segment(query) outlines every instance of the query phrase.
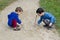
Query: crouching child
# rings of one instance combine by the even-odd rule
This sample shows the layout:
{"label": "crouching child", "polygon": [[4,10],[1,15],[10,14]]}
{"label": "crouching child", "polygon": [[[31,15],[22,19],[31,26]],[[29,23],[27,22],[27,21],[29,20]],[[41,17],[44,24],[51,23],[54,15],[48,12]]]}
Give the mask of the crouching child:
{"label": "crouching child", "polygon": [[40,18],[38,21],[38,23],[39,25],[42,21],[46,24],[43,26],[49,29],[52,28],[52,27],[55,23],[56,19],[55,18],[51,13],[47,12],[44,11],[43,8],[38,8],[36,11],[37,15],[41,17]]}
{"label": "crouching child", "polygon": [[12,13],[8,14],[8,27],[9,25],[12,29],[13,27],[14,32],[15,31],[21,30],[20,29],[18,24],[22,24],[21,19],[19,19],[19,15],[22,14],[23,11],[21,7],[17,7],[15,10],[15,12],[10,12]]}

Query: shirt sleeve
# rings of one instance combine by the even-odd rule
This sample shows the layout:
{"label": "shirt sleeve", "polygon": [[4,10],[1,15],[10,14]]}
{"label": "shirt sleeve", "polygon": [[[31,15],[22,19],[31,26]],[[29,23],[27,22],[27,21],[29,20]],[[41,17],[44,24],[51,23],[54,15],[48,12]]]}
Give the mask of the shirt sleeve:
{"label": "shirt sleeve", "polygon": [[20,24],[21,24],[21,20],[17,17],[16,18],[17,22]]}
{"label": "shirt sleeve", "polygon": [[54,15],[53,17],[50,13],[48,17],[50,18],[50,23],[54,23]]}
{"label": "shirt sleeve", "polygon": [[51,16],[50,23],[53,23],[54,22],[54,18],[52,17]]}
{"label": "shirt sleeve", "polygon": [[42,21],[42,17],[38,20],[38,24],[40,24]]}

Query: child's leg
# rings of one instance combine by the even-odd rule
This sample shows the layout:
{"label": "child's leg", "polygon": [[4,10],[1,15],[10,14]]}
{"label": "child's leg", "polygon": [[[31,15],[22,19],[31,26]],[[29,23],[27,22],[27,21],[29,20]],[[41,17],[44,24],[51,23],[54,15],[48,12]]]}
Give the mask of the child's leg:
{"label": "child's leg", "polygon": [[16,32],[17,31],[21,29],[19,28],[17,28],[17,21],[16,20],[12,20],[12,26]]}
{"label": "child's leg", "polygon": [[53,24],[53,22],[51,26],[49,26],[50,22],[51,21],[47,19],[42,21],[46,24],[43,26],[48,28],[48,29],[52,28]]}
{"label": "child's leg", "polygon": [[16,20],[12,20],[12,27],[15,28],[17,27],[17,21]]}
{"label": "child's leg", "polygon": [[42,21],[46,24],[45,25],[49,26],[50,22],[50,20],[46,19]]}

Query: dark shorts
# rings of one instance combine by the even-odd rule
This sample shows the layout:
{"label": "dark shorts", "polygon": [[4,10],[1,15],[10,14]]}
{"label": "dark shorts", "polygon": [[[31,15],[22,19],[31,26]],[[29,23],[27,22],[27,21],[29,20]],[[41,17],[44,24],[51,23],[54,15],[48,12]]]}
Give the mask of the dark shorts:
{"label": "dark shorts", "polygon": [[[49,27],[50,21],[51,20],[45,19],[42,21],[46,24],[44,25],[48,25]],[[51,26],[53,26],[54,23],[53,22]]]}

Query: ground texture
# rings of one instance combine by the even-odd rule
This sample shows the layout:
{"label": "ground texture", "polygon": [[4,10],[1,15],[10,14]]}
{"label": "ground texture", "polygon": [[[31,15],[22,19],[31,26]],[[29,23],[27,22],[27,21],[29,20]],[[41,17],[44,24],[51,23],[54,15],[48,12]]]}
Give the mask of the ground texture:
{"label": "ground texture", "polygon": [[[57,31],[56,33],[56,29],[50,30],[48,30],[41,25],[41,26],[36,25],[34,26],[33,22],[34,24],[35,15],[36,15],[35,11],[39,6],[39,0],[17,0],[17,1],[13,3],[7,7],[1,12],[0,19],[0,40],[60,40],[60,36],[59,38]],[[12,28],[11,30],[7,24],[7,16],[10,12],[14,11],[17,6],[21,6],[22,7],[24,11],[23,14],[20,15],[20,19],[21,19],[24,25],[23,26],[21,30],[19,31],[13,31]]]}

